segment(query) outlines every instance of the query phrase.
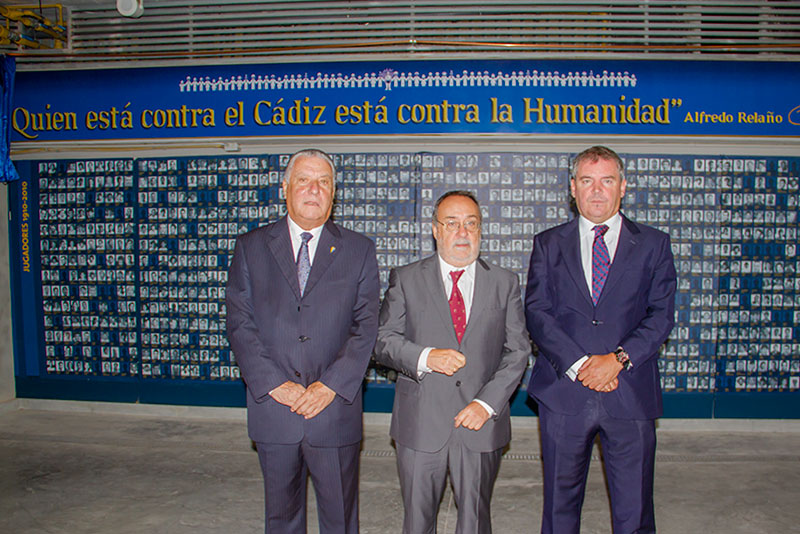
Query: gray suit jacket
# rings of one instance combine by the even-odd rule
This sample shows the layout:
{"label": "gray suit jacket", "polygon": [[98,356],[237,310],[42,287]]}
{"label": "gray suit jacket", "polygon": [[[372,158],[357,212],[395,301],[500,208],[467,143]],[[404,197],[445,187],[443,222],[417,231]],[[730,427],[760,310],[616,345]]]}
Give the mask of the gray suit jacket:
{"label": "gray suit jacket", "polygon": [[[522,374],[527,364],[531,348],[525,327],[519,282],[516,275],[495,265],[477,259],[472,307],[466,329],[460,345],[456,339],[444,286],[440,273],[438,256],[434,255],[415,263],[392,270],[380,314],[380,323],[374,358],[398,372],[390,433],[397,443],[420,451],[435,452],[443,447],[454,432],[460,432],[464,443],[475,452],[488,452],[504,446],[510,441],[509,398],[518,386]],[[457,349],[465,355],[467,364],[451,377],[438,373],[428,373],[418,378],[417,367],[420,354],[425,347]],[[454,417],[476,397],[487,403],[497,412],[478,432],[454,427]]]}

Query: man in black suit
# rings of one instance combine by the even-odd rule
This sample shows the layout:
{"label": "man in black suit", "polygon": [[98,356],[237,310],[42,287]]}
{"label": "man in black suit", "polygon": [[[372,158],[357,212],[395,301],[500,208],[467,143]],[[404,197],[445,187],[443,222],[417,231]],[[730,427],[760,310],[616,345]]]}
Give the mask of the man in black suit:
{"label": "man in black suit", "polygon": [[539,403],[544,479],[543,534],[577,534],[594,436],[600,435],[611,500],[614,534],[655,533],[653,486],[655,451],[655,419],[663,413],[657,360],[660,348],[673,328],[676,273],[668,234],[630,220],[619,212],[626,189],[622,160],[612,150],[597,145],[580,153],[573,162],[570,186],[580,217],[535,236],[531,257],[525,303],[528,330],[539,351],[527,392]]}
{"label": "man in black suit", "polygon": [[282,185],[286,198],[288,216],[238,237],[230,268],[226,295],[228,336],[246,385],[249,436],[256,444],[264,478],[266,532],[291,534],[306,533],[306,476],[309,472],[316,492],[321,533],[358,533],[358,462],[362,428],[362,383],[378,330],[379,282],[374,243],[364,236],[338,226],[329,220],[335,189],[335,166],[328,154],[314,149],[295,153],[287,164]]}

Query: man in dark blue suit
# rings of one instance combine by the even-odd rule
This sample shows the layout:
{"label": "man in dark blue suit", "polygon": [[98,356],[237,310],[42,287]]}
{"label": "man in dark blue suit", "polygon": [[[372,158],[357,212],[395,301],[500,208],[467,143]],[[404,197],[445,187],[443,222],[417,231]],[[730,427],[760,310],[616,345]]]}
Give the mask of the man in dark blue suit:
{"label": "man in dark blue suit", "polygon": [[539,350],[527,392],[538,402],[544,471],[544,498],[542,533],[577,534],[593,442],[599,433],[611,500],[614,534],[655,533],[653,485],[656,440],[655,421],[663,412],[657,362],[659,350],[673,328],[676,275],[668,234],[634,222],[618,212],[626,189],[623,162],[613,150],[598,146],[585,150],[573,160],[570,186],[580,217],[535,236],[528,276],[525,304],[527,328]]}
{"label": "man in dark blue suit", "polygon": [[266,533],[306,533],[306,474],[310,474],[317,497],[320,533],[358,533],[358,462],[362,428],[362,382],[378,332],[379,280],[374,243],[366,237],[337,226],[329,220],[335,189],[335,165],[326,153],[312,149],[295,153],[287,164],[282,184],[289,216],[238,237],[230,269],[226,295],[228,337],[246,386],[249,437],[255,442],[264,478]]}

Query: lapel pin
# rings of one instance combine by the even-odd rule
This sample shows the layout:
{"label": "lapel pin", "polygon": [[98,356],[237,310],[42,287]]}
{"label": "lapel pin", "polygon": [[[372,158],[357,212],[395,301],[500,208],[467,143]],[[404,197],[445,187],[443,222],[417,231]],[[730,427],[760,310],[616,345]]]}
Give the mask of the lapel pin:
{"label": "lapel pin", "polygon": [[331,254],[335,252],[336,248],[335,246],[331,246],[330,249],[329,253],[331,253]]}

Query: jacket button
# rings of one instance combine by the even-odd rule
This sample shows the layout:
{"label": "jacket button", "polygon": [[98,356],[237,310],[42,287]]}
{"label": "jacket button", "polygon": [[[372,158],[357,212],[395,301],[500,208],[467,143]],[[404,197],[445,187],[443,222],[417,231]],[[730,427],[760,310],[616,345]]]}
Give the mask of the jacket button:
{"label": "jacket button", "polygon": [[308,336],[302,335],[298,338],[300,342],[304,342],[308,340],[310,338],[306,337]]}
{"label": "jacket button", "polygon": [[295,371],[295,373],[294,373],[297,378],[300,378],[301,377],[301,373],[299,371]]}
{"label": "jacket button", "polygon": [[461,385],[461,381],[459,380],[457,380],[456,385],[458,387],[462,386]]}

